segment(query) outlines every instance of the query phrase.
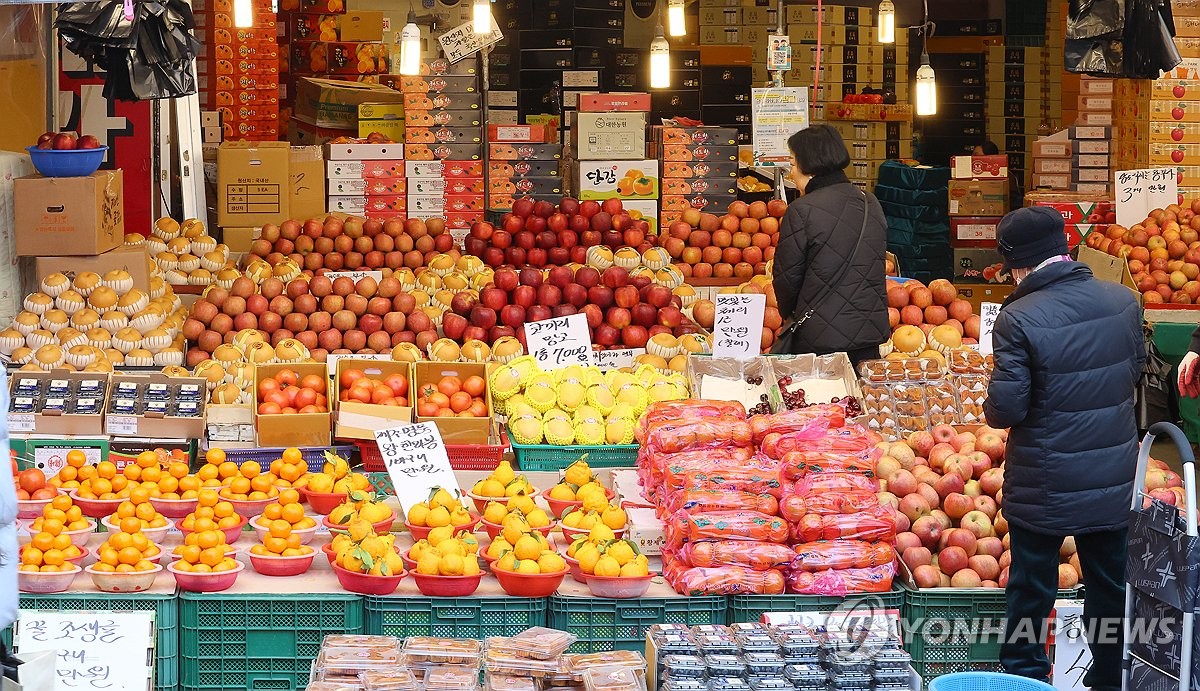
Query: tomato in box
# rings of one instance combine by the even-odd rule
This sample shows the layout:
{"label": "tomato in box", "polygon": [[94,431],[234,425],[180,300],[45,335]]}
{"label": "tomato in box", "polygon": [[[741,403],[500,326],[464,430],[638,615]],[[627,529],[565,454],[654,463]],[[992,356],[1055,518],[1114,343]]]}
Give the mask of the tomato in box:
{"label": "tomato in box", "polygon": [[[413,413],[410,364],[406,363],[349,357],[339,359],[336,365],[334,381],[336,406],[338,411],[335,433],[336,438],[361,439],[374,439],[374,431],[402,425],[411,422]],[[353,381],[360,378],[382,382],[390,388],[395,402],[382,404],[372,391],[367,392],[373,397],[368,401],[361,400],[362,390],[349,394],[354,389]],[[348,396],[344,401],[343,394]]]}
{"label": "tomato in box", "polygon": [[[492,424],[487,383],[488,373],[487,365],[479,363],[457,363],[419,362],[413,364],[412,382],[416,390],[414,397],[417,407],[414,421],[418,423],[431,421],[436,424],[446,444],[486,444],[491,436]],[[439,391],[438,386],[447,377],[456,378],[461,384],[471,377],[479,377],[481,389],[478,396],[482,401],[484,409],[482,417],[452,417],[422,416],[422,400]]]}
{"label": "tomato in box", "polygon": [[[328,369],[323,363],[295,363],[284,364],[261,365],[255,369],[255,424],[259,446],[328,446],[330,440],[331,416],[329,412],[317,412],[286,414],[274,413],[272,407],[263,405],[272,402],[278,405],[279,401],[268,401],[272,397],[269,390],[265,391],[262,382],[268,379],[278,382],[282,379],[289,382],[294,374],[296,385],[301,385],[307,377],[315,377],[310,382],[320,381],[322,385],[309,387],[320,395],[328,395]],[[322,388],[327,393],[319,393]]]}

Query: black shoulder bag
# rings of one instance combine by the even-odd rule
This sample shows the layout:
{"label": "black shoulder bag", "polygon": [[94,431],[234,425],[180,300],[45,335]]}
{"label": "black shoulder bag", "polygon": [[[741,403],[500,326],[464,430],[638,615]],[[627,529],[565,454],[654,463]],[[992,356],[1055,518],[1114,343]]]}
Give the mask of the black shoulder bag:
{"label": "black shoulder bag", "polygon": [[795,354],[797,347],[796,343],[798,330],[804,323],[814,315],[816,307],[822,303],[838,285],[845,276],[854,260],[861,243],[869,217],[869,198],[863,192],[864,208],[864,216],[859,235],[851,254],[838,270],[836,276],[825,285],[821,293],[810,305],[803,315],[794,319],[781,330],[770,352],[774,354]]}

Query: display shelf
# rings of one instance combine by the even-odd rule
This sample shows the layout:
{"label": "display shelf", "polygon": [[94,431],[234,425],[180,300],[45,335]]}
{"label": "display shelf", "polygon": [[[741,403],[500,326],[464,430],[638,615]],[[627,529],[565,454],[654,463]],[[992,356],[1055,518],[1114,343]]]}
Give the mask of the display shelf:
{"label": "display shelf", "polygon": [[645,634],[651,625],[661,623],[694,625],[727,623],[727,605],[725,596],[700,596],[686,597],[678,594],[660,577],[655,577],[646,596],[626,600],[593,598],[587,586],[567,578],[549,602],[548,626],[575,634],[579,639],[568,651],[574,653],[589,653],[610,650],[645,651]]}
{"label": "display shelf", "polygon": [[552,472],[565,469],[586,454],[588,466],[594,469],[599,468],[632,467],[636,465],[639,446],[635,444],[627,445],[586,446],[520,445],[514,442],[511,447],[519,467],[522,471],[545,471]]}
{"label": "display shelf", "polygon": [[763,614],[770,612],[831,612],[839,610],[850,612],[861,612],[871,609],[889,609],[900,610],[904,603],[904,592],[895,586],[891,592],[839,596],[805,595],[737,595],[729,596],[729,623],[754,622],[760,621]]}

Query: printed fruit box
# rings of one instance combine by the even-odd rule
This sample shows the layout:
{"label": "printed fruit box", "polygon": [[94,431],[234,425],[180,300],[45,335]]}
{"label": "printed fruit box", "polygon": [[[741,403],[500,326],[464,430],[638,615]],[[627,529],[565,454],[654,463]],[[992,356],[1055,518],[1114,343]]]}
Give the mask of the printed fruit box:
{"label": "printed fruit box", "polygon": [[610,161],[579,161],[578,183],[580,200],[601,200],[614,197],[624,199],[657,199],[659,194],[658,160],[614,160]]}

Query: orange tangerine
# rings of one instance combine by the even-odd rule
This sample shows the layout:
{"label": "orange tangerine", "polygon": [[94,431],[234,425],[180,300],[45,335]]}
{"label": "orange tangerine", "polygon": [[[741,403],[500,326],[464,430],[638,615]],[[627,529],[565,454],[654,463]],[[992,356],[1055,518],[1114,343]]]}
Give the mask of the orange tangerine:
{"label": "orange tangerine", "polygon": [[213,520],[209,518],[198,518],[194,521],[193,530],[197,532],[207,532],[215,530],[217,526]]}
{"label": "orange tangerine", "polygon": [[53,538],[53,548],[58,550],[65,551],[69,548],[73,547],[73,544],[69,535],[63,534],[59,534]]}
{"label": "orange tangerine", "polygon": [[181,559],[186,562],[193,564],[199,562],[200,556],[202,551],[201,547],[194,545],[188,545],[183,547],[180,553]]}
{"label": "orange tangerine", "polygon": [[244,477],[252,479],[261,473],[261,465],[256,461],[251,460],[243,463],[240,467],[240,472]]}
{"label": "orange tangerine", "polygon": [[54,545],[55,536],[45,532],[39,532],[33,536],[29,544],[33,548],[44,551],[53,547]]}
{"label": "orange tangerine", "polygon": [[96,465],[97,474],[100,478],[109,479],[115,478],[117,474],[117,470],[115,464],[110,461],[103,461]]}
{"label": "orange tangerine", "polygon": [[224,549],[219,547],[212,547],[203,550],[200,555],[200,563],[210,567],[214,567],[221,563],[225,557]]}
{"label": "orange tangerine", "polygon": [[212,465],[205,465],[198,470],[196,475],[199,480],[206,481],[219,478],[219,473],[218,466]]}
{"label": "orange tangerine", "polygon": [[272,521],[277,520],[283,517],[283,507],[276,503],[273,503],[266,506],[263,511],[263,517],[268,521]]}
{"label": "orange tangerine", "polygon": [[64,466],[59,472],[56,478],[62,482],[70,482],[76,480],[78,476],[78,472],[77,469],[71,466]]}
{"label": "orange tangerine", "polygon": [[296,549],[302,546],[301,536],[294,533],[290,533],[286,538],[287,547],[290,549]]}
{"label": "orange tangerine", "polygon": [[218,473],[221,478],[229,478],[239,474],[238,466],[234,463],[230,461],[225,461],[218,466]]}
{"label": "orange tangerine", "polygon": [[298,464],[303,462],[302,452],[297,448],[291,447],[284,450],[284,451],[281,455],[281,459],[286,463]]}
{"label": "orange tangerine", "polygon": [[197,534],[197,544],[203,549],[207,549],[212,548],[222,543],[221,534],[215,530],[209,529]]}
{"label": "orange tangerine", "polygon": [[101,547],[98,554],[98,558],[101,563],[113,566],[119,563],[119,552],[113,547],[105,545]]}
{"label": "orange tangerine", "polygon": [[69,495],[57,495],[50,502],[49,506],[55,509],[63,511],[68,511],[69,509],[76,508],[73,501]]}
{"label": "orange tangerine", "polygon": [[281,554],[288,546],[287,539],[269,536],[263,538],[263,544],[267,550],[275,554]]}
{"label": "orange tangerine", "polygon": [[72,467],[79,468],[85,465],[87,461],[86,454],[80,450],[72,450],[67,453],[66,460],[67,464]]}
{"label": "orange tangerine", "polygon": [[273,490],[270,477],[260,475],[250,479],[250,486],[252,490],[267,493]]}
{"label": "orange tangerine", "polygon": [[95,478],[91,480],[90,488],[92,492],[98,495],[102,495],[113,491],[113,484],[108,479],[102,478]]}
{"label": "orange tangerine", "polygon": [[120,474],[127,479],[137,481],[141,478],[141,474],[143,470],[141,467],[135,464],[126,465]]}
{"label": "orange tangerine", "polygon": [[[118,533],[113,533],[108,541],[109,545],[115,549],[120,550],[134,546],[133,538],[132,534],[125,532]],[[136,521],[138,519],[131,519]],[[139,531],[140,529],[140,522],[139,524]]]}
{"label": "orange tangerine", "polygon": [[39,548],[28,546],[23,550],[22,549],[21,558],[23,563],[28,564],[40,565],[42,563],[44,556],[44,551]]}
{"label": "orange tangerine", "polygon": [[108,563],[104,562],[98,562],[91,567],[96,571],[103,572],[112,573],[116,570],[114,566]]}
{"label": "orange tangerine", "polygon": [[60,549],[51,549],[43,552],[42,559],[44,564],[54,566],[59,566],[65,562],[65,557]]}
{"label": "orange tangerine", "polygon": [[288,521],[282,520],[274,520],[270,525],[269,532],[272,537],[281,538],[287,538],[291,533],[291,525]]}
{"label": "orange tangerine", "polygon": [[157,466],[155,467],[147,468],[143,470],[141,477],[143,482],[157,483],[163,476],[163,471]]}
{"label": "orange tangerine", "polygon": [[56,536],[62,532],[64,528],[62,520],[55,518],[47,518],[42,522],[41,530]]}
{"label": "orange tangerine", "polygon": [[145,534],[139,531],[131,534],[132,545],[144,554],[147,548],[151,543]]}
{"label": "orange tangerine", "polygon": [[158,515],[157,512],[151,504],[147,503],[137,504],[135,511],[138,518],[144,521],[150,521]]}
{"label": "orange tangerine", "polygon": [[303,519],[305,515],[303,507],[297,503],[292,503],[282,506],[282,518],[289,523],[294,525]]}
{"label": "orange tangerine", "polygon": [[218,493],[214,490],[206,490],[199,491],[198,498],[198,505],[201,507],[211,507],[216,506],[219,501]]}
{"label": "orange tangerine", "polygon": [[83,518],[81,507],[73,506],[65,510],[64,520],[71,523],[82,520]]}
{"label": "orange tangerine", "polygon": [[234,515],[220,518],[217,524],[219,528],[224,529],[231,528],[237,526],[241,523],[241,517]]}
{"label": "orange tangerine", "polygon": [[172,476],[166,475],[157,481],[157,490],[165,494],[173,494],[177,492],[179,487],[179,480]]}
{"label": "orange tangerine", "polygon": [[210,448],[206,453],[206,462],[215,465],[219,465],[224,462],[226,458],[226,454],[224,450],[219,448]]}
{"label": "orange tangerine", "polygon": [[252,481],[247,478],[238,476],[240,477],[234,477],[229,484],[229,493],[236,495],[247,495],[251,490]]}
{"label": "orange tangerine", "polygon": [[235,510],[232,504],[228,502],[219,502],[213,509],[213,516],[217,518],[226,518],[235,514]]}

